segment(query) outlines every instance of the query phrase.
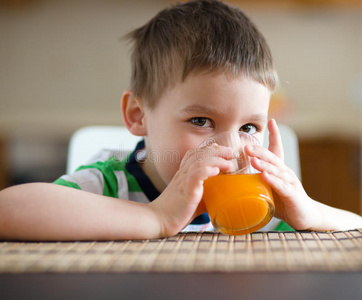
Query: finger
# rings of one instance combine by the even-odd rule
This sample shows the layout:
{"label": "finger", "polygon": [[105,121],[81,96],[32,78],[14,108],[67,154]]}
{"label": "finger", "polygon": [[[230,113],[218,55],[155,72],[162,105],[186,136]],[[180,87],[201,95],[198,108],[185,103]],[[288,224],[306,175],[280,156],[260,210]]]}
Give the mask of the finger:
{"label": "finger", "polygon": [[269,137],[269,145],[268,149],[277,156],[283,160],[284,160],[284,154],[281,136],[280,137],[280,132],[276,122],[274,119],[270,119],[268,123]]}
{"label": "finger", "polygon": [[235,169],[235,162],[230,160],[227,160],[223,158],[219,157],[212,157],[202,161],[198,161],[194,163],[195,169],[198,169],[197,173],[198,172],[203,172],[204,167],[205,168],[218,168],[219,172],[227,173]]}
{"label": "finger", "polygon": [[228,172],[235,167],[235,162],[232,161],[233,155],[233,151],[230,147],[216,146],[211,148],[198,148],[188,152],[183,159],[180,165],[180,168],[184,168],[185,170],[190,169],[201,168],[204,166],[209,166],[218,167],[220,171],[224,172]]}
{"label": "finger", "polygon": [[245,151],[248,156],[258,158],[269,163],[277,165],[281,167],[284,165],[283,161],[276,155],[267,149],[261,146],[249,146],[249,145],[245,147]]}
{"label": "finger", "polygon": [[272,174],[276,176],[280,176],[280,168],[278,168],[274,165],[266,162],[256,157],[254,157],[251,159],[251,163],[252,167],[261,172],[265,171],[266,172],[270,174]]}
{"label": "finger", "polygon": [[262,175],[263,180],[273,188],[277,194],[283,197],[288,196],[290,192],[289,193],[290,188],[290,184],[277,176],[274,175],[264,171],[264,172],[261,173]]}
{"label": "finger", "polygon": [[220,168],[216,167],[209,166],[205,166],[201,169],[195,169],[189,173],[187,177],[188,179],[188,185],[191,186],[195,186],[203,183],[203,181],[210,177],[212,177],[218,175],[220,172]]}
{"label": "finger", "polygon": [[212,160],[215,157],[221,157],[225,159],[232,159],[233,157],[233,149],[229,147],[222,146],[216,145],[218,144],[214,144],[211,146],[203,147],[194,149],[187,151],[183,158],[181,163],[185,163],[186,161],[189,163],[193,163],[196,161],[208,160]]}
{"label": "finger", "polygon": [[204,180],[209,177],[217,175],[220,172],[226,173],[234,168],[234,163],[232,160],[228,160],[218,156],[206,155],[205,153],[201,155],[190,158],[181,165],[179,169],[180,173],[191,177],[190,173],[197,180]]}
{"label": "finger", "polygon": [[294,179],[295,181],[295,176],[293,176],[293,172],[287,167],[284,165],[280,167],[273,164],[268,163],[257,158],[252,158],[251,163],[253,167],[257,170],[261,172],[266,172],[270,174],[279,178],[285,182],[293,182]]}

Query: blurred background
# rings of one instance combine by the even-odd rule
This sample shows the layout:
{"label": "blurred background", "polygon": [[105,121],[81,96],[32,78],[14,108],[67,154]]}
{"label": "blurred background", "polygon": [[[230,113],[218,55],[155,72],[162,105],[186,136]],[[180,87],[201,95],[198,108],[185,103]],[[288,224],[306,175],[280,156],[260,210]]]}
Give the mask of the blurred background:
{"label": "blurred background", "polygon": [[[160,10],[176,2],[164,0],[62,0],[0,0],[0,189],[15,184],[37,181],[53,181],[65,172],[68,142],[74,130],[87,125],[122,125],[122,119],[119,109],[119,103],[123,90],[128,88],[130,74],[129,47],[120,40],[124,34],[148,21]],[[334,206],[347,209],[361,214],[361,147],[362,77],[362,21],[361,0],[236,0],[225,1],[242,8],[264,34],[271,48],[280,78],[281,86],[272,99],[270,114],[279,122],[290,126],[298,135],[300,148],[302,181],[308,194],[318,200]]]}

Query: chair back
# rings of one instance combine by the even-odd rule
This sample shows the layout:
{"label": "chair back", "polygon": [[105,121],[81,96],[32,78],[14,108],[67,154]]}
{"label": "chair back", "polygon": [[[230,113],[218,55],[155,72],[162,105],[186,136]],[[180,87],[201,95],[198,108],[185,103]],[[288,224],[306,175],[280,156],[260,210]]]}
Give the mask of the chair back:
{"label": "chair back", "polygon": [[122,152],[126,151],[131,152],[135,147],[135,146],[142,138],[134,135],[129,132],[125,126],[87,126],[79,129],[73,134],[70,140],[68,150],[68,157],[66,171],[67,175],[73,173],[78,167],[92,162],[92,158],[99,153],[102,149]]}
{"label": "chair back", "polygon": [[[119,152],[132,151],[137,143],[143,137],[134,136],[123,126],[89,126],[78,129],[73,135],[70,140],[68,151],[68,158],[66,170],[67,174],[73,173],[78,167],[92,162],[92,158],[102,149]],[[301,179],[299,152],[298,140],[294,131],[289,127],[282,124],[278,124],[280,131],[283,145],[285,158],[285,164],[295,172],[299,179]],[[264,147],[268,147],[268,132],[266,131],[264,139]]]}

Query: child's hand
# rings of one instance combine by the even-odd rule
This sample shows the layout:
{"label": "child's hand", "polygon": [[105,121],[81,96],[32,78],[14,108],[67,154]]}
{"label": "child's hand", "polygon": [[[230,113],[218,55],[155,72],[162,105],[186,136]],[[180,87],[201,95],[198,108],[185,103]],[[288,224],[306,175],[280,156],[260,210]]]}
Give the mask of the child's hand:
{"label": "child's hand", "polygon": [[234,166],[230,160],[233,156],[233,151],[231,148],[214,145],[206,148],[199,148],[188,151],[182,161],[178,170],[171,181],[161,195],[151,203],[159,217],[161,224],[161,236],[171,236],[177,233],[190,223],[195,217],[206,211],[202,201],[200,204],[203,194],[203,183],[207,178],[218,175],[220,171],[227,172]]}
{"label": "child's hand", "polygon": [[252,157],[251,162],[254,168],[261,171],[263,179],[272,186],[274,194],[275,210],[275,216],[285,221],[291,226],[296,229],[307,229],[313,227],[313,223],[316,217],[312,214],[315,213],[315,201],[308,197],[300,181],[293,171],[284,164],[284,156],[281,138],[276,122],[273,119],[268,122],[269,136],[269,148],[268,150],[260,146],[250,147],[246,147],[247,154]]}

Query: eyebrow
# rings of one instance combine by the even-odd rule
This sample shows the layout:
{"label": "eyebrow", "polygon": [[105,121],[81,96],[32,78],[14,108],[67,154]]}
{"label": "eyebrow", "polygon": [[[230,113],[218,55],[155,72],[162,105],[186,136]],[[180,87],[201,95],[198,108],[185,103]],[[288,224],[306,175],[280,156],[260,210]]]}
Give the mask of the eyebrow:
{"label": "eyebrow", "polygon": [[[181,108],[181,113],[187,113],[185,114],[195,115],[199,114],[206,115],[220,114],[220,111],[209,107],[197,104],[192,104],[194,105],[189,105],[182,109]],[[268,120],[268,119],[267,115],[261,114],[254,114],[250,116],[248,116],[248,122],[260,122],[264,124],[266,124]]]}
{"label": "eyebrow", "polygon": [[194,114],[205,114],[207,115],[214,114],[218,111],[216,110],[206,106],[204,106],[197,104],[192,104],[194,105],[189,105],[182,109],[181,108],[181,113],[186,113],[191,115]]}
{"label": "eyebrow", "polygon": [[260,114],[255,114],[248,117],[248,119],[249,121],[254,122],[260,122],[264,124],[266,124],[268,120],[268,117],[266,115]]}

